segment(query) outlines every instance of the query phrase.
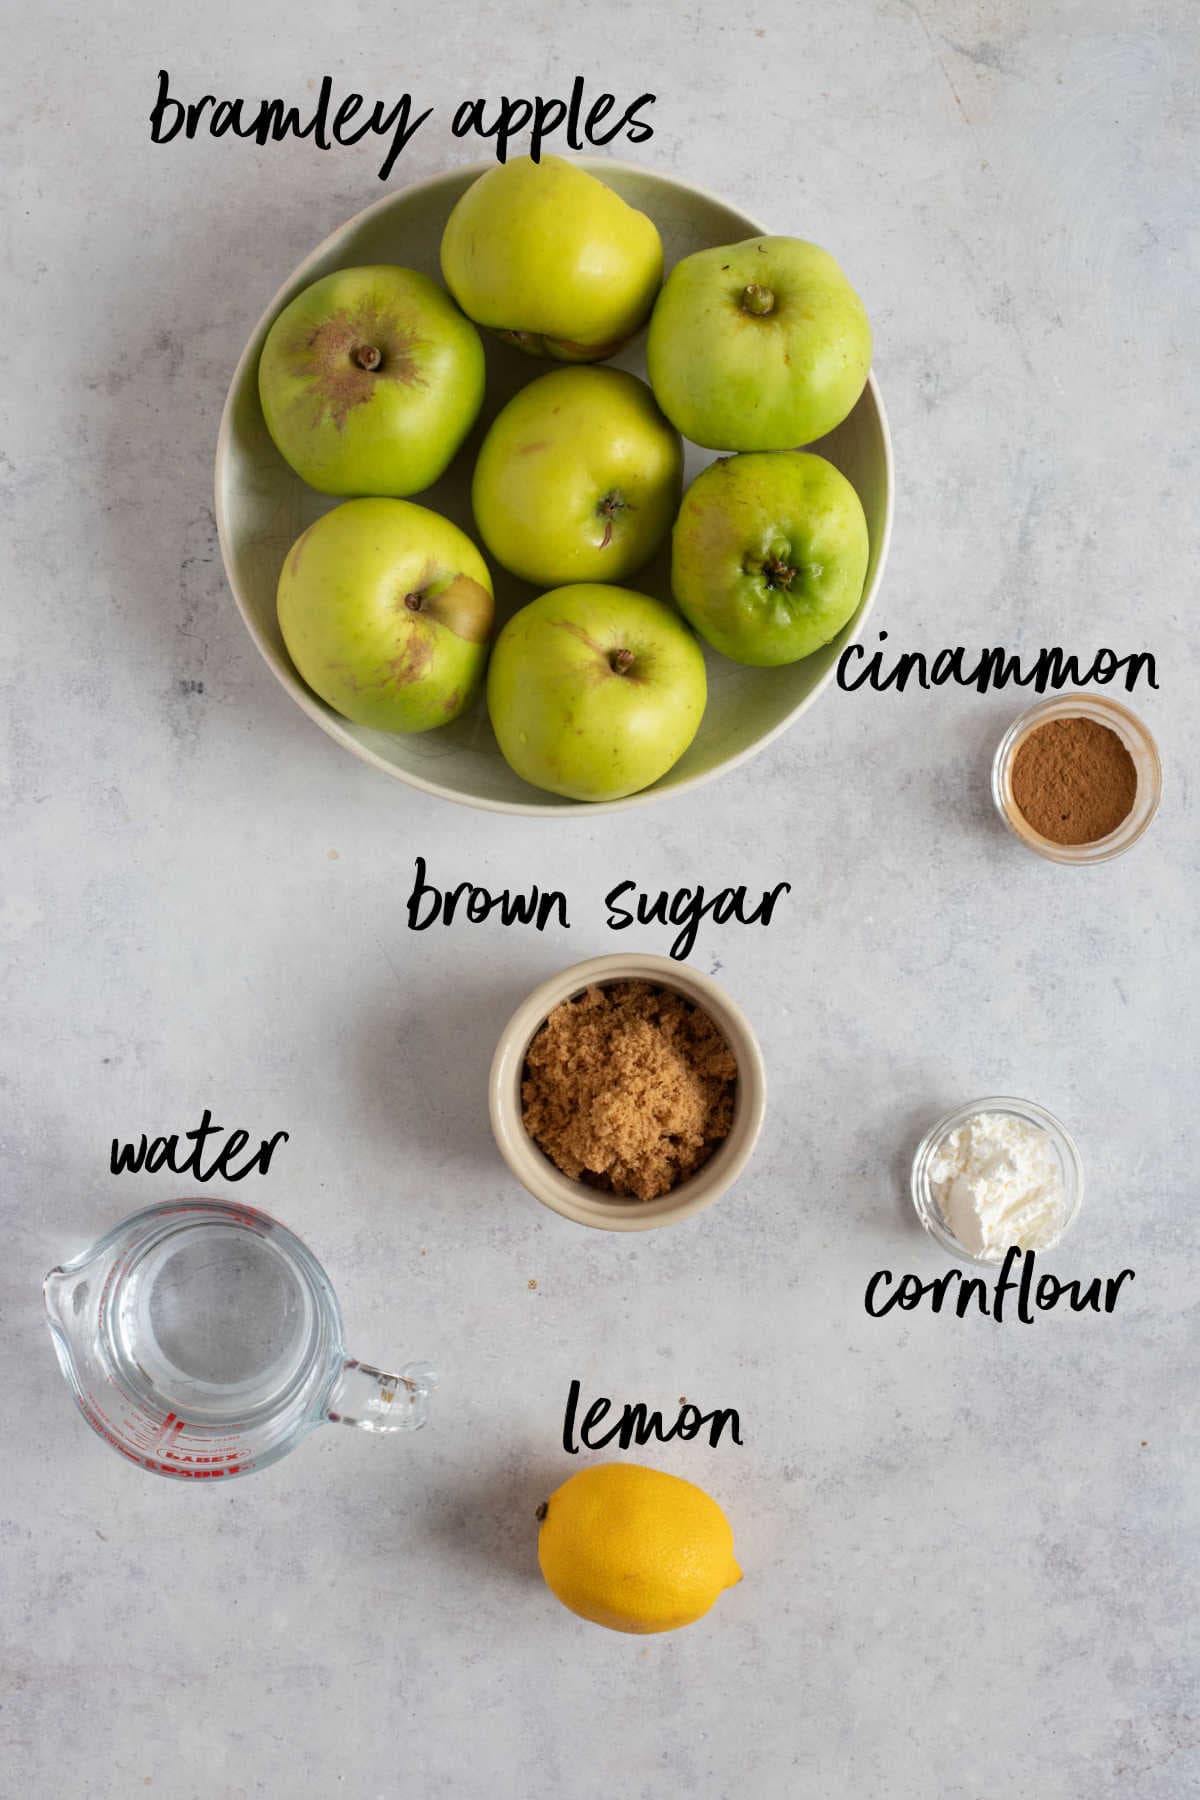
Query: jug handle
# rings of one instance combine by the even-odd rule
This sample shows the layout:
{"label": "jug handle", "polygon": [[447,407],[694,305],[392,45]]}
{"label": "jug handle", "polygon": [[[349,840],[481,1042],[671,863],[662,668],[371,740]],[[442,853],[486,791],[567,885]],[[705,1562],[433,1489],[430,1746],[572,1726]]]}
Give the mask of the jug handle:
{"label": "jug handle", "polygon": [[428,1422],[428,1398],[438,1382],[435,1371],[426,1363],[409,1363],[400,1373],[391,1374],[348,1357],[339,1370],[325,1407],[325,1417],[328,1421],[380,1433],[417,1430]]}

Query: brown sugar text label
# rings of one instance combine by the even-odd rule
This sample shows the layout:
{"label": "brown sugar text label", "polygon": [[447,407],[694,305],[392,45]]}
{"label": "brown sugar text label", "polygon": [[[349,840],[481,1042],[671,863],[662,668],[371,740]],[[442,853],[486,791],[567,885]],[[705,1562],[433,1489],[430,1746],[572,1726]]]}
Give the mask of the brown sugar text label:
{"label": "brown sugar text label", "polygon": [[[679,928],[668,950],[674,960],[684,960],[692,954],[702,922],[769,926],[782,897],[791,892],[791,884],[783,880],[757,896],[742,886],[724,888],[711,894],[702,886],[645,894],[632,879],[615,884],[604,897],[607,927],[615,932],[636,925],[662,924]],[[439,923],[448,927],[453,921],[482,924],[495,916],[503,926],[526,925],[542,933],[550,923],[570,930],[567,897],[561,890],[532,887],[526,891],[502,890],[496,894],[466,880],[444,890],[428,879],[426,859],[415,857],[415,880],[407,902],[407,928],[420,933]]]}

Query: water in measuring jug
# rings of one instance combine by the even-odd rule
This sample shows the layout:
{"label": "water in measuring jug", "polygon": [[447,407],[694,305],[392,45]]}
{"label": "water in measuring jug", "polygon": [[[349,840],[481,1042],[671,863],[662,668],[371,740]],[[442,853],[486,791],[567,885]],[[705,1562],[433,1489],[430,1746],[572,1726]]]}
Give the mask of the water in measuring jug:
{"label": "water in measuring jug", "polygon": [[306,1367],[312,1352],[315,1312],[311,1291],[270,1240],[229,1225],[212,1224],[171,1237],[152,1248],[128,1273],[113,1314],[111,1341],[118,1382],[135,1392],[143,1385],[181,1415],[233,1421],[273,1406]]}
{"label": "water in measuring jug", "polygon": [[427,1364],[410,1364],[394,1376],[345,1355],[340,1309],[328,1277],[306,1246],[282,1225],[254,1209],[219,1202],[180,1201],[147,1209],[125,1220],[96,1245],[45,1278],[46,1312],[61,1366],[90,1425],[125,1457],[154,1472],[193,1479],[244,1474],[282,1457],[314,1427],[329,1420],[376,1432],[411,1431],[424,1424],[435,1377]]}

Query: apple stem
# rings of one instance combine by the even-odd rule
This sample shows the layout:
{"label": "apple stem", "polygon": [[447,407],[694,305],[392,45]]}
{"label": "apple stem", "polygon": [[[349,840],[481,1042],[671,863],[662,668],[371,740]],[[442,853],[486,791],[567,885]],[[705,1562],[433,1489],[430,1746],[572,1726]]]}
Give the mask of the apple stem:
{"label": "apple stem", "polygon": [[741,297],[741,305],[743,310],[756,317],[768,316],[775,307],[775,295],[770,289],[758,283],[746,284]]}
{"label": "apple stem", "polygon": [[596,509],[605,520],[605,525],[600,547],[602,549],[607,548],[612,540],[613,522],[616,516],[624,510],[633,510],[622,494],[616,489],[606,494]]}
{"label": "apple stem", "polygon": [[614,651],[610,657],[610,666],[617,675],[626,675],[633,665],[635,660],[635,653],[627,647]]}
{"label": "apple stem", "polygon": [[351,357],[357,366],[367,372],[373,372],[378,370],[383,360],[382,353],[378,347],[370,344],[360,344],[351,351]]}
{"label": "apple stem", "polygon": [[407,609],[416,612],[421,611],[424,597],[420,591],[414,591],[405,595],[404,604]]}

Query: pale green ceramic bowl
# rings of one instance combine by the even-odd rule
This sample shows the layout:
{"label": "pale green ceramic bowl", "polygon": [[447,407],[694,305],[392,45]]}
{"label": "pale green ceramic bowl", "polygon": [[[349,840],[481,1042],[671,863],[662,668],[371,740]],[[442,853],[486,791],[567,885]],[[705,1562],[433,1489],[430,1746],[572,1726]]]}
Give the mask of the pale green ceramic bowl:
{"label": "pale green ceramic bowl", "polygon": [[[283,305],[313,281],[336,268],[390,261],[440,278],[439,249],[444,222],[458,196],[490,163],[455,170],[381,198],[338,229],[296,269],[270,303],[237,364],[222,418],[216,458],[216,515],[226,573],[247,627],[271,669],[296,702],[337,742],[386,773],[430,793],[493,811],[566,816],[628,809],[699,784],[749,758],[792,724],[830,680],[840,651],[857,633],[874,600],[885,563],[892,517],[892,461],[887,421],[874,376],[851,415],[835,432],[815,446],[845,473],[861,496],[870,532],[870,558],[863,600],[854,618],[833,643],[801,662],[780,669],[749,669],[708,653],[709,701],[700,731],[684,758],[653,787],[614,803],[590,805],[568,801],[528,786],[507,767],[496,745],[482,700],[466,717],[430,733],[398,735],[365,729],[339,717],[307,688],[289,660],[276,619],[276,583],[286,552],[302,530],[336,502],[308,488],[284,463],[266,432],[257,393],[257,363],[266,332]],[[656,221],[663,238],[667,268],[694,250],[759,235],[768,229],[705,192],[647,169],[601,158],[578,160]],[[508,348],[487,335],[488,391],[480,421],[445,477],[415,500],[446,515],[474,536],[469,495],[475,455],[488,424],[517,388],[555,365]],[[538,591],[508,575],[490,561],[500,623]],[[665,552],[626,584],[669,599],[669,560]],[[644,332],[613,362],[644,377]],[[688,445],[687,481],[713,456]],[[802,218],[777,223],[803,236]]]}

